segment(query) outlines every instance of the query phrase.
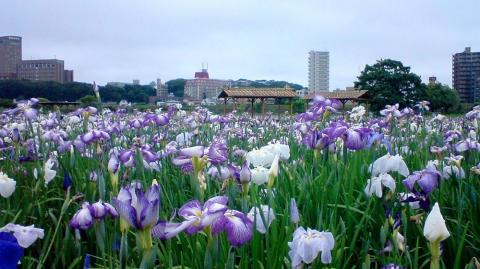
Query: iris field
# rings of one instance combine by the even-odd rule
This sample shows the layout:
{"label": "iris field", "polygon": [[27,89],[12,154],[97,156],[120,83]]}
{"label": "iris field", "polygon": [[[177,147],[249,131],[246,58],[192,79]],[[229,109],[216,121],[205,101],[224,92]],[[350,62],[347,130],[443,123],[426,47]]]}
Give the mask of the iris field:
{"label": "iris field", "polygon": [[347,112],[339,111],[337,101],[316,96],[306,112],[296,115],[270,115],[255,117],[245,114],[215,115],[202,107],[188,113],[176,106],[143,112],[121,107],[116,111],[87,107],[68,113],[38,110],[36,98],[22,102],[16,108],[4,111],[0,117],[0,268],[393,268],[480,268],[480,164],[478,133],[479,106],[461,117],[449,117],[429,112],[427,101],[410,108],[400,108],[396,105],[388,106],[375,117],[360,105]]}

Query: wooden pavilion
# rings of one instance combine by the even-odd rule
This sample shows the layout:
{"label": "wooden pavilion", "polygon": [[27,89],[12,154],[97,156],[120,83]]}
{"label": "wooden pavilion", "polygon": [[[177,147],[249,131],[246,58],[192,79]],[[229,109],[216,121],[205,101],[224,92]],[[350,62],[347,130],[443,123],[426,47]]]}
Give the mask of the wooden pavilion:
{"label": "wooden pavilion", "polygon": [[337,91],[327,92],[323,91],[310,93],[303,98],[306,100],[312,100],[316,95],[320,95],[326,98],[331,99],[335,99],[341,102],[343,106],[349,101],[353,103],[361,102],[365,102],[368,107],[368,103],[370,98],[367,90],[348,90],[344,91],[340,90],[341,91]]}
{"label": "wooden pavilion", "polygon": [[233,101],[234,109],[236,109],[236,103],[238,99],[247,99],[247,101],[251,102],[252,107],[251,111],[252,117],[254,113],[254,104],[256,100],[260,100],[262,107],[262,116],[265,112],[265,101],[268,99],[289,99],[289,109],[290,115],[292,112],[292,99],[298,96],[297,95],[294,90],[288,87],[282,88],[263,88],[243,87],[241,88],[226,88],[222,91],[218,97],[219,99],[223,98],[224,102],[224,114],[227,110],[227,104],[228,100]]}

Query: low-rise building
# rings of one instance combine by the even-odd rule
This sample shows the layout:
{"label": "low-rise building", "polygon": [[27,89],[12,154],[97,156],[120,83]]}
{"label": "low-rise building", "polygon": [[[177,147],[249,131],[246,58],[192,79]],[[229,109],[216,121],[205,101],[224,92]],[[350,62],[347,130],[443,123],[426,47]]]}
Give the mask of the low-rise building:
{"label": "low-rise building", "polygon": [[223,88],[228,85],[229,81],[225,80],[215,79],[210,79],[207,69],[202,69],[202,71],[195,73],[195,78],[186,80],[185,85],[184,91],[184,95],[193,99],[194,100],[201,100],[209,98],[215,98],[222,92]]}
{"label": "low-rise building", "polygon": [[33,81],[54,81],[62,83],[64,82],[64,61],[56,59],[41,59],[37,60],[23,60],[17,67],[17,79],[25,79]]}

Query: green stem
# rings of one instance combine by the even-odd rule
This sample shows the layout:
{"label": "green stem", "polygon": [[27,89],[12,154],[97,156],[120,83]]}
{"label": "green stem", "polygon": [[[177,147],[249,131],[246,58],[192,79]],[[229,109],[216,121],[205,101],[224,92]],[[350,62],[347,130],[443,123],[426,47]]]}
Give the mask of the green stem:
{"label": "green stem", "polygon": [[48,256],[51,249],[55,240],[56,235],[62,222],[63,215],[64,215],[68,208],[72,200],[70,200],[70,189],[68,189],[66,199],[61,209],[61,212],[59,217],[57,221],[57,224],[55,228],[53,236],[52,235],[51,240],[46,252],[45,253],[40,259],[40,261],[37,266],[37,269],[43,268],[43,265]]}
{"label": "green stem", "polygon": [[440,269],[440,242],[438,241],[434,241],[436,242],[431,243],[431,252],[432,256],[431,258],[430,269]]}

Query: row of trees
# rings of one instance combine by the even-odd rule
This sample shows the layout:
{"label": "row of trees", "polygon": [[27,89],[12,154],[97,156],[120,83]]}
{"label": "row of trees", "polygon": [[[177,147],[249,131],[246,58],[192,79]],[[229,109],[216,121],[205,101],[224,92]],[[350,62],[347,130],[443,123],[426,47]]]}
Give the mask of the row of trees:
{"label": "row of trees", "polygon": [[460,101],[457,92],[446,85],[436,83],[427,85],[422,82],[420,77],[410,71],[410,67],[404,65],[399,61],[388,59],[383,59],[372,65],[367,65],[360,75],[355,83],[355,87],[368,91],[371,98],[371,109],[377,111],[383,108],[385,105],[398,103],[402,107],[413,106],[419,101],[426,100],[430,102],[430,106],[433,111],[454,112],[460,109]]}
{"label": "row of trees", "polygon": [[[28,99],[34,97],[39,97],[47,99],[51,101],[75,101],[79,100],[83,97],[94,94],[92,85],[87,83],[74,82],[68,83],[60,83],[51,81],[41,82],[34,82],[26,80],[5,80],[0,82],[0,99]],[[148,102],[148,97],[156,94],[155,91],[151,86],[127,85],[124,87],[107,86],[99,87],[100,94],[103,102],[118,102],[122,100],[126,100],[130,102],[144,103]]]}

